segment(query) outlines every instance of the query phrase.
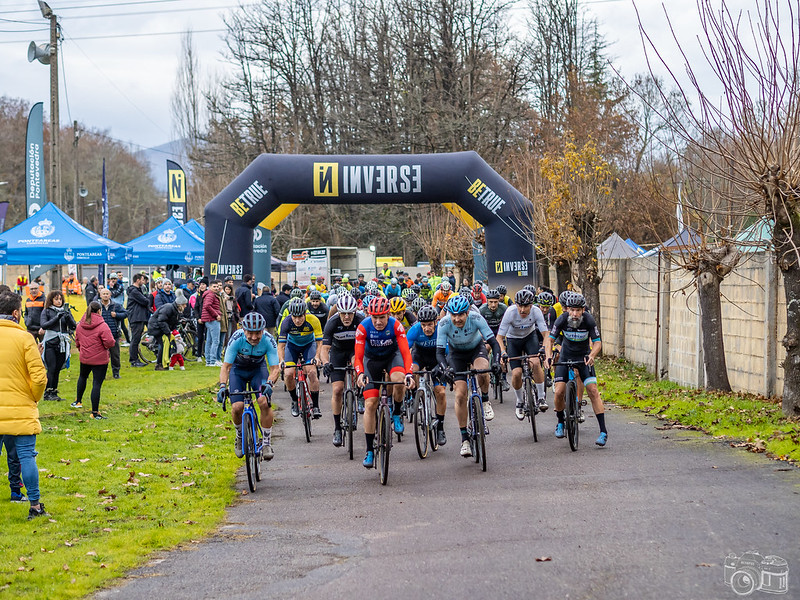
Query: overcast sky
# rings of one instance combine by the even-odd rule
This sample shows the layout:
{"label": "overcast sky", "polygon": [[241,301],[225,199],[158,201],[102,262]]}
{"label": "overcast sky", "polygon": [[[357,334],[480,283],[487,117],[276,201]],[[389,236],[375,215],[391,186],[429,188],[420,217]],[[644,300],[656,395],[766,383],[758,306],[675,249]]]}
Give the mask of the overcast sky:
{"label": "overcast sky", "polygon": [[[68,126],[75,119],[91,127],[108,131],[111,137],[145,147],[160,145],[172,139],[170,101],[179,58],[181,37],[177,32],[193,28],[202,71],[207,74],[224,71],[226,67],[220,56],[224,46],[221,40],[224,10],[237,4],[232,0],[49,0],[49,4],[60,19],[65,39],[62,48],[63,69],[60,73],[61,123]],[[33,102],[43,101],[49,115],[49,68],[37,62],[27,63],[28,42],[46,43],[50,33],[35,0],[0,0],[0,94]],[[601,32],[611,44],[609,52],[615,65],[627,77],[647,69],[637,26],[636,14],[631,0],[587,0],[586,5],[598,19]],[[666,23],[661,2],[654,0],[637,0],[645,27],[676,68],[683,69]],[[702,61],[695,38],[700,33],[695,0],[669,0],[667,9],[692,60]],[[754,0],[727,0],[732,9],[753,9]],[[512,11],[515,20],[524,19],[525,10]]]}

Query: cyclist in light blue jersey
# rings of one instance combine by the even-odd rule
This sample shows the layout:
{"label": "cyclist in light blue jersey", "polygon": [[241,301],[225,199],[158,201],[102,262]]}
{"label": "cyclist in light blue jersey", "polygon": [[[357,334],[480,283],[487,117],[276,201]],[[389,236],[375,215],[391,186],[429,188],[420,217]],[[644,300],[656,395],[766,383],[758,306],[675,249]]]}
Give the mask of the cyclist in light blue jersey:
{"label": "cyclist in light blue jersey", "polygon": [[[269,461],[275,456],[271,444],[271,432],[274,416],[271,406],[272,387],[280,375],[279,361],[276,341],[270,334],[265,332],[266,322],[263,316],[256,312],[251,312],[246,315],[242,322],[242,328],[233,334],[225,352],[223,364],[220,371],[219,388],[217,399],[222,403],[228,388],[232,392],[244,392],[249,384],[252,391],[261,391],[257,398],[264,441],[263,457]],[[233,395],[231,399],[231,418],[236,428],[235,451],[238,458],[243,457],[242,444],[242,415],[244,408],[244,397]]]}

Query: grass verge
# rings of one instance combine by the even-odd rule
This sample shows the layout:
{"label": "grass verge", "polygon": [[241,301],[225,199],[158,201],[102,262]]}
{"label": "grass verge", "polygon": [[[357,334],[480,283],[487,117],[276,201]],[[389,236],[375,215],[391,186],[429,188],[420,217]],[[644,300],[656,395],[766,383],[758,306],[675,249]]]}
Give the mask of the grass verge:
{"label": "grass verge", "polygon": [[731,446],[742,447],[754,452],[764,453],[779,460],[789,461],[796,465],[800,464],[800,421],[783,417],[779,401],[745,393],[722,393],[682,387],[672,382],[655,380],[654,376],[644,369],[621,359],[604,358],[598,370],[601,374],[599,384],[604,400],[620,405],[635,408],[666,421],[664,428],[686,428],[700,431],[722,439],[730,439]]}
{"label": "grass verge", "polygon": [[[223,413],[208,391],[218,377],[219,370],[188,362],[186,371],[153,372],[152,368],[128,368],[127,351],[123,349],[121,380],[106,379],[100,409],[109,419],[97,422],[88,418],[90,401],[86,393],[83,410],[70,408],[69,402],[39,402],[43,431],[37,440],[41,495],[51,516],[26,522],[28,506],[8,503],[5,489],[0,499],[5,508],[0,514],[0,596],[27,598],[80,598],[144,562],[150,553],[201,538],[216,527],[236,493],[233,486],[238,462],[232,451],[233,432],[228,413]],[[61,371],[60,396],[74,401],[78,363],[74,353],[70,371]]]}

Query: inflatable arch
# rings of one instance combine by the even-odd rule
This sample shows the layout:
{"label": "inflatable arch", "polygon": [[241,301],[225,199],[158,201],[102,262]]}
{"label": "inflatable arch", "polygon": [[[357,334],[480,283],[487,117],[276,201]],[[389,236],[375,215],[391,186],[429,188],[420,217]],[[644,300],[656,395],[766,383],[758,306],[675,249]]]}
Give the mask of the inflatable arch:
{"label": "inflatable arch", "polygon": [[527,221],[526,199],[499,175],[475,151],[443,154],[387,155],[261,155],[211,201],[205,206],[205,273],[220,278],[230,275],[239,280],[253,269],[253,232],[258,225],[271,230],[299,204],[335,204],[442,203],[472,228],[484,227],[488,278],[491,286],[505,284],[511,292],[533,281],[535,270],[532,228]]}

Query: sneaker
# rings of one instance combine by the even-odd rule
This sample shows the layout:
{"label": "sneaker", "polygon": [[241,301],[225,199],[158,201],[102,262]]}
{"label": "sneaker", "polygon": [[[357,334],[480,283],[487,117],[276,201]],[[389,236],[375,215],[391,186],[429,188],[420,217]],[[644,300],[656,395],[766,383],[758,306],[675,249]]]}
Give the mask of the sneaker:
{"label": "sneaker", "polygon": [[524,404],[522,403],[517,402],[515,410],[515,414],[517,419],[521,421],[525,419],[525,415]]}
{"label": "sneaker", "polygon": [[491,421],[494,417],[494,412],[491,404],[488,400],[483,403],[484,416],[486,421]]}
{"label": "sneaker", "polygon": [[10,497],[10,501],[13,502],[27,502],[27,497],[23,494],[19,492],[11,492]]}
{"label": "sneaker", "polygon": [[113,374],[113,378],[116,379],[120,379],[120,373],[118,372],[114,372]]}
{"label": "sneaker", "polygon": [[168,368],[169,371],[173,371],[174,369],[175,368],[171,366],[169,367]]}
{"label": "sneaker", "polygon": [[54,401],[55,399],[53,392],[54,391],[50,389],[46,389],[43,396],[43,400],[46,401]]}
{"label": "sneaker", "polygon": [[373,468],[374,466],[374,451],[367,451],[364,459],[362,464],[366,468]]}
{"label": "sneaker", "polygon": [[547,403],[546,399],[542,399],[538,404],[538,408],[540,412],[545,412],[549,409],[549,405]]}
{"label": "sneaker", "polygon": [[357,397],[357,410],[358,414],[364,414],[365,410],[365,401],[363,397],[359,397],[358,399]]}
{"label": "sneaker", "polygon": [[336,429],[334,432],[333,436],[333,440],[332,442],[335,447],[340,447],[342,444],[342,433],[341,429]]}
{"label": "sneaker", "polygon": [[148,363],[142,362],[135,362],[130,364],[130,366],[136,368],[147,367],[148,365]]}
{"label": "sneaker", "polygon": [[503,392],[508,392],[510,389],[510,385],[505,377],[501,379],[501,387]]}
{"label": "sneaker", "polygon": [[262,456],[263,460],[270,461],[274,458],[274,451],[271,445],[264,445],[262,448]]}
{"label": "sneaker", "polygon": [[565,428],[564,423],[557,423],[555,431],[555,437],[560,439],[565,437]]}
{"label": "sneaker", "polygon": [[70,404],[71,407],[76,408],[82,408],[82,402],[80,401],[75,401]]}
{"label": "sneaker", "polygon": [[45,516],[50,516],[46,511],[44,503],[40,503],[39,509],[36,509],[30,506],[29,513],[27,519],[29,521],[35,518]]}
{"label": "sneaker", "polygon": [[185,366],[180,366],[180,370],[183,371],[185,371]]}
{"label": "sneaker", "polygon": [[318,419],[322,417],[321,409],[317,406],[313,406],[315,407],[312,407],[312,416],[314,419]]}
{"label": "sneaker", "polygon": [[215,367],[218,366],[214,363],[206,363],[205,367]]}
{"label": "sneaker", "polygon": [[607,437],[608,437],[606,432],[601,432],[599,436],[596,441],[596,445],[601,446],[601,447],[605,446],[607,441]]}
{"label": "sneaker", "polygon": [[293,417],[299,417],[299,411],[298,402],[294,399],[291,403],[291,413]]}
{"label": "sneaker", "polygon": [[103,420],[107,418],[101,414],[99,412],[97,413],[92,413],[90,414],[90,418],[96,420]]}
{"label": "sneaker", "polygon": [[438,446],[442,446],[446,445],[447,441],[447,439],[445,433],[443,429],[439,429],[437,433],[437,442]]}
{"label": "sneaker", "polygon": [[126,341],[122,341],[121,343],[120,341],[120,347],[129,347],[130,345],[130,343]]}
{"label": "sneaker", "polygon": [[235,449],[235,454],[237,458],[242,458],[244,454],[243,455],[242,442],[242,438],[241,433],[237,432],[235,439],[234,445]]}
{"label": "sneaker", "polygon": [[472,455],[472,451],[470,446],[470,442],[468,440],[464,440],[462,443],[460,451],[460,455],[463,457],[471,457]]}
{"label": "sneaker", "polygon": [[215,367],[222,367],[223,365],[223,363],[219,360],[218,360],[212,365]]}
{"label": "sneaker", "polygon": [[394,429],[395,433],[400,434],[404,433],[404,426],[401,415],[392,415],[394,425]]}
{"label": "sneaker", "polygon": [[204,359],[203,358],[202,356],[201,356],[196,359],[196,362],[201,363],[202,363]]}
{"label": "sneaker", "polygon": [[166,370],[166,368],[159,364],[157,364],[154,369],[156,371],[162,371]]}

